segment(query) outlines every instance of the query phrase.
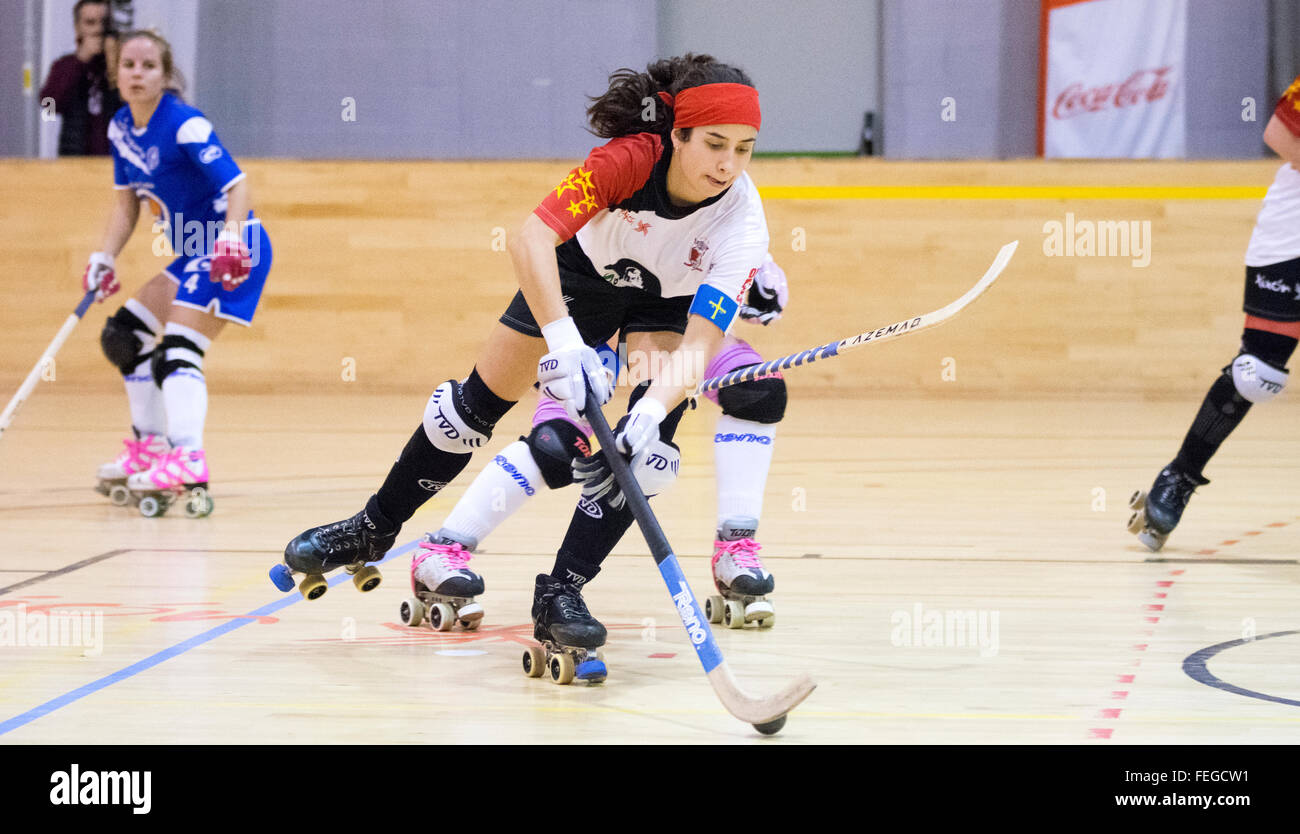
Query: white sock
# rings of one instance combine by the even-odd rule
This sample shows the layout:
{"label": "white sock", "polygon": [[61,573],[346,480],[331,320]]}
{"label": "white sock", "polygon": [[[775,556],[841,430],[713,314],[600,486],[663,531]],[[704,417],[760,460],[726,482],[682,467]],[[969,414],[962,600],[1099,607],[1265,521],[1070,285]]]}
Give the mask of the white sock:
{"label": "white sock", "polygon": [[724,414],[717,421],[714,441],[719,527],[724,520],[741,517],[761,518],[764,490],[771,462],[775,425],[743,420]]}
{"label": "white sock", "polygon": [[164,335],[180,337],[192,343],[199,351],[183,346],[167,346],[165,360],[183,360],[192,364],[178,367],[171,371],[161,384],[167,412],[167,437],[174,447],[203,448],[203,433],[208,401],[206,381],[203,372],[203,355],[210,346],[210,339],[194,330],[176,323],[167,323]]}
{"label": "white sock", "polygon": [[139,362],[130,374],[124,377],[133,427],[142,437],[150,434],[165,435],[167,430],[165,405],[161,391],[153,378],[151,356],[160,339],[162,325],[152,313],[137,299],[131,298],[125,302],[124,307],[142,321],[149,328],[148,332],[136,331],[142,343],[138,357]]}
{"label": "white sock", "polygon": [[444,523],[443,528],[481,543],[492,531],[521,507],[533,494],[546,488],[542,475],[525,442],[517,441],[508,446],[492,459],[473,481]]}

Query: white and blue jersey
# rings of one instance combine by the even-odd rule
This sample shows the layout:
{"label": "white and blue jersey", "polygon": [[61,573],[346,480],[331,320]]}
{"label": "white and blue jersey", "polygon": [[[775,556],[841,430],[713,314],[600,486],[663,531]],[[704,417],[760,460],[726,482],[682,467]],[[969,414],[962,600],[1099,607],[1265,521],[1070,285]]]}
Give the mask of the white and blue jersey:
{"label": "white and blue jersey", "polygon": [[155,233],[165,236],[177,257],[164,272],[179,284],[175,304],[211,312],[220,318],[251,324],[272,260],[269,238],[250,210],[243,239],[253,259],[250,274],[237,288],[228,292],[209,280],[210,254],[226,216],[228,190],[245,176],[218,138],[211,124],[200,111],[165,92],[145,128],[135,128],[129,106],[122,107],[110,123],[108,135],[112,148],[115,189],[133,190],[154,214]]}

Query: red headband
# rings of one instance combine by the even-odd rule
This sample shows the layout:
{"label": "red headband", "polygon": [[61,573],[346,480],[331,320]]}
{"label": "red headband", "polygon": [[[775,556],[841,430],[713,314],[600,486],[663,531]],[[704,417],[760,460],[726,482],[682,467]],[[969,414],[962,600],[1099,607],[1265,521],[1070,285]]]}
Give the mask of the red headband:
{"label": "red headband", "polygon": [[757,90],[747,85],[735,83],[712,83],[682,90],[675,97],[665,92],[658,93],[659,97],[674,110],[674,128],[686,128],[705,125],[724,124],[742,124],[752,126],[757,130],[761,128],[761,115]]}

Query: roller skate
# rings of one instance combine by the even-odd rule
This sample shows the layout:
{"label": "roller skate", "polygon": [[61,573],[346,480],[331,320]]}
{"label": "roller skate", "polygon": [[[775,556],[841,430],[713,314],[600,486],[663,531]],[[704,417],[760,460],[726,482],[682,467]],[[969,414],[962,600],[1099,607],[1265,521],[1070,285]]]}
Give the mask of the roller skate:
{"label": "roller skate", "polygon": [[762,546],[751,537],[756,531],[758,520],[753,518],[734,518],[727,520],[720,526],[712,560],[713,579],[720,596],[710,596],[705,603],[705,613],[711,623],[723,623],[730,629],[743,628],[748,622],[757,622],[759,628],[769,628],[775,624],[773,604],[764,596],[774,590],[774,578],[763,566],[757,555]]}
{"label": "roller skate", "polygon": [[142,515],[150,518],[163,515],[175,501],[183,501],[186,518],[203,518],[212,512],[213,502],[208,492],[209,474],[204,450],[195,448],[176,447],[158,457],[149,469],[129,475],[126,484]]}
{"label": "roller skate", "polygon": [[458,536],[444,529],[435,534],[427,534],[411,558],[411,585],[415,596],[401,602],[399,616],[404,625],[416,627],[426,618],[434,631],[448,631],[458,622],[467,631],[477,630],[482,621],[484,610],[472,597],[484,593],[484,582],[480,576],[468,569],[467,564],[477,544],[473,539]]}
{"label": "roller skate", "polygon": [[365,563],[380,561],[394,544],[400,528],[389,523],[378,511],[372,500],[365,509],[348,519],[309,529],[293,539],[286,547],[283,562],[274,566],[269,574],[274,585],[285,593],[295,588],[294,573],[305,576],[298,586],[299,591],[308,600],[317,599],[329,589],[324,574],[341,567],[352,575],[354,587],[365,593],[379,586],[383,578],[377,567]]}
{"label": "roller skate", "polygon": [[1127,527],[1129,532],[1135,534],[1140,541],[1153,552],[1159,551],[1180,520],[1185,507],[1196,488],[1210,483],[1207,479],[1184,472],[1171,462],[1157,476],[1149,492],[1137,491],[1130,497],[1129,507],[1135,511],[1130,518]]}
{"label": "roller skate", "polygon": [[133,474],[148,470],[156,460],[170,450],[170,445],[163,436],[150,434],[140,438],[132,437],[124,440],[125,450],[119,454],[114,461],[100,466],[97,473],[96,492],[109,497],[111,502],[117,506],[124,506],[131,502],[131,492],[127,485],[128,478]]}
{"label": "roller skate", "polygon": [[581,595],[580,587],[544,574],[537,576],[532,614],[535,639],[542,643],[542,647],[529,647],[522,656],[523,671],[530,677],[540,677],[547,672],[554,683],[564,685],[576,679],[597,685],[607,678],[607,669],[598,652],[599,647],[604,645],[607,633],[605,627],[591,616]]}

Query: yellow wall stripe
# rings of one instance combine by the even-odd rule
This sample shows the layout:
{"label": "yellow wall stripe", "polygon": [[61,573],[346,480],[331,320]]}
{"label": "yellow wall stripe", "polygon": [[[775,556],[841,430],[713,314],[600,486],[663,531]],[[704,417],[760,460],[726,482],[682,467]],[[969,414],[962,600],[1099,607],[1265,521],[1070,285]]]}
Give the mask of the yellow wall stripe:
{"label": "yellow wall stripe", "polygon": [[877,186],[767,186],[759,189],[762,199],[770,200],[1043,200],[1262,200],[1267,188],[1256,186],[1112,186],[1036,185],[1000,186],[991,185],[881,185]]}

